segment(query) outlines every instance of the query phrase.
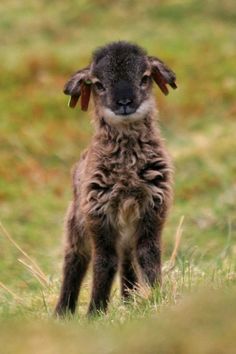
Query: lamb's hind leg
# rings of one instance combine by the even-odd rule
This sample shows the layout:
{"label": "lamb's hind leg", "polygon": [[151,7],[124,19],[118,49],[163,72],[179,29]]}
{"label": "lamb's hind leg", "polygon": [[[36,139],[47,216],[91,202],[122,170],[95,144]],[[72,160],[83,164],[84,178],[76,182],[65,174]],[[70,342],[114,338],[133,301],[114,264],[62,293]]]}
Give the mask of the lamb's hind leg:
{"label": "lamb's hind leg", "polygon": [[122,256],[121,265],[121,294],[124,300],[126,300],[131,295],[131,291],[135,289],[135,287],[137,284],[137,278],[135,268],[133,263],[134,261],[133,257],[132,250],[128,249],[126,251],[126,248],[123,252]]}
{"label": "lamb's hind leg", "polygon": [[74,314],[76,307],[77,301],[81,284],[87,270],[89,263],[90,259],[90,255],[89,248],[85,243],[86,239],[83,228],[77,224],[74,209],[72,204],[69,210],[67,218],[66,227],[67,246],[65,251],[63,271],[63,277],[61,289],[59,299],[55,309],[55,314],[61,316],[62,316],[69,312]]}

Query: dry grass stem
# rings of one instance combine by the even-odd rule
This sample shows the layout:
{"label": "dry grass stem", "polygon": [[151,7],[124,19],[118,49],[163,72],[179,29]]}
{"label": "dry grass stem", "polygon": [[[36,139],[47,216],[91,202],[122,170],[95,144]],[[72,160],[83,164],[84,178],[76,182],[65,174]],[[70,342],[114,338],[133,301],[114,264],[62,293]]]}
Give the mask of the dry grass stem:
{"label": "dry grass stem", "polygon": [[176,232],[175,237],[175,241],[174,248],[169,261],[167,263],[162,269],[164,274],[166,274],[172,271],[175,267],[176,259],[178,252],[182,236],[183,230],[182,226],[183,226],[184,217],[183,215],[180,219]]}
{"label": "dry grass stem", "polygon": [[19,259],[18,258],[18,262],[25,266],[28,271],[32,274],[43,287],[48,286],[49,284],[46,278],[45,277],[41,277],[43,276],[29,264],[24,261],[25,260]]}
{"label": "dry grass stem", "polygon": [[183,228],[182,228],[184,220],[184,216],[183,215],[180,219],[180,221],[178,227],[176,231],[175,238],[175,243],[173,251],[169,262],[171,267],[173,267],[175,265],[176,259],[178,252],[178,251],[180,244],[183,231]]}
{"label": "dry grass stem", "polygon": [[28,259],[32,265],[41,276],[42,277],[45,279],[47,279],[46,275],[44,273],[35,261],[21,248],[11,236],[9,233],[2,224],[0,221],[0,229],[2,230],[3,234],[18,250],[19,251],[24,255],[26,259]]}
{"label": "dry grass stem", "polygon": [[11,290],[5,285],[1,282],[0,283],[0,287],[10,294],[18,303],[23,303],[23,300]]}

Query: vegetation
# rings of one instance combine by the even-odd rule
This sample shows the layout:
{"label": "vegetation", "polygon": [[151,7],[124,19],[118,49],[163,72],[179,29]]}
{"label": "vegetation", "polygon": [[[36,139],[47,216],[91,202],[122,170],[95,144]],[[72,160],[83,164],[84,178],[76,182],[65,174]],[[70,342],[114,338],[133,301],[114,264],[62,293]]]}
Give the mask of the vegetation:
{"label": "vegetation", "polygon": [[[236,178],[236,138],[235,68],[236,5],[234,0],[161,0],[131,1],[85,0],[57,1],[10,0],[0,4],[1,63],[0,134],[0,219],[2,224],[0,233],[0,337],[6,353],[95,353],[212,353],[233,353],[235,349],[236,311],[235,299],[236,265]],[[77,316],[62,323],[50,318],[58,294],[61,260],[61,239],[64,213],[71,195],[69,171],[83,149],[88,143],[92,133],[89,115],[78,110],[68,110],[67,99],[62,93],[63,84],[70,74],[88,63],[93,48],[116,39],[132,40],[145,47],[148,52],[165,60],[177,73],[179,88],[166,98],[155,88],[160,113],[159,121],[175,166],[175,201],[163,236],[164,256],[163,290],[155,289],[149,296],[143,288],[126,307],[120,300],[118,286],[113,289],[112,302],[108,314],[88,322],[84,315],[87,307],[90,285],[90,274],[83,288]],[[177,252],[173,254],[174,244],[178,245],[181,232],[182,239]]]}

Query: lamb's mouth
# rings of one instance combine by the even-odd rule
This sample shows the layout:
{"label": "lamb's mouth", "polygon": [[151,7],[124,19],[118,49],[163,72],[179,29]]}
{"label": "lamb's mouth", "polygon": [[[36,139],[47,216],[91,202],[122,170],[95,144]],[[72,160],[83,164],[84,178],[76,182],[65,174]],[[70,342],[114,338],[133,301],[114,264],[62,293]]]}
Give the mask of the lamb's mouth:
{"label": "lamb's mouth", "polygon": [[108,122],[111,124],[115,124],[125,122],[130,122],[139,121],[143,119],[147,114],[154,109],[154,102],[153,98],[149,98],[148,100],[144,101],[136,108],[131,112],[130,110],[123,110],[122,112],[115,110],[115,111],[107,107],[103,107],[100,112],[101,116]]}
{"label": "lamb's mouth", "polygon": [[134,114],[137,110],[137,108],[127,107],[123,106],[125,107],[122,107],[117,110],[113,111],[116,116],[128,116]]}

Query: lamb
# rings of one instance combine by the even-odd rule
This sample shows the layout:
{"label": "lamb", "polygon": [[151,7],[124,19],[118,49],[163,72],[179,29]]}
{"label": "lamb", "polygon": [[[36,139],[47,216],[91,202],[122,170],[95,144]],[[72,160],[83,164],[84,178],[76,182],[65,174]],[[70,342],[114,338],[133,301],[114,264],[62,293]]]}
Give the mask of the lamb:
{"label": "lamb", "polygon": [[88,315],[93,315],[107,310],[112,283],[115,275],[119,269],[121,281],[121,294],[125,301],[139,284],[146,284],[151,287],[161,284],[161,235],[172,198],[172,173],[171,162],[155,121],[155,105],[152,93],[152,84],[154,80],[164,94],[168,94],[167,84],[176,89],[176,77],[172,70],[158,58],[147,55],[144,49],[132,43],[121,41],[111,43],[95,51],[90,65],[74,74],[65,85],[64,93],[70,96],[70,106],[74,108],[81,96],[81,110],[87,110],[91,91],[94,99],[95,113],[94,121],[96,131],[89,147],[82,155],[73,172],[73,200],[70,204],[66,219],[66,241],[62,285],[59,299],[55,311],[56,315],[61,316],[75,311],[80,288],[92,257],[93,273],[93,283],[90,303],[88,309]]}

